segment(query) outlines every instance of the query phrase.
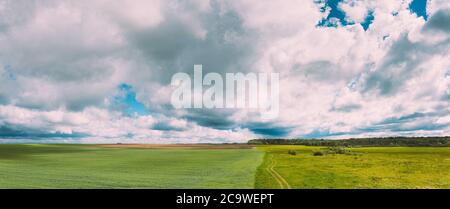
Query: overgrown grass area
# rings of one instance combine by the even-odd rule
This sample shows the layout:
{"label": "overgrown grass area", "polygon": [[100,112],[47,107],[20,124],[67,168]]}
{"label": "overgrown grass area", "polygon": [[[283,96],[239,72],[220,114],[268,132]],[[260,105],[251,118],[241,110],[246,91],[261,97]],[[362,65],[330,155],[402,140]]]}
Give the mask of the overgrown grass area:
{"label": "overgrown grass area", "polygon": [[[266,153],[265,160],[258,170],[255,183],[255,188],[280,188],[276,180],[265,170],[270,163],[269,158],[277,162],[273,169],[284,178],[292,188],[450,188],[450,147],[441,148],[423,147],[419,148],[411,147],[356,148],[347,148],[351,154],[334,154],[314,155],[315,151],[323,149],[325,147],[311,147],[295,145],[266,145],[257,147]],[[295,151],[295,156],[291,153]]]}
{"label": "overgrown grass area", "polygon": [[264,153],[255,149],[150,149],[128,148],[108,148],[92,145],[0,145],[0,188],[253,188],[256,168],[262,161]]}

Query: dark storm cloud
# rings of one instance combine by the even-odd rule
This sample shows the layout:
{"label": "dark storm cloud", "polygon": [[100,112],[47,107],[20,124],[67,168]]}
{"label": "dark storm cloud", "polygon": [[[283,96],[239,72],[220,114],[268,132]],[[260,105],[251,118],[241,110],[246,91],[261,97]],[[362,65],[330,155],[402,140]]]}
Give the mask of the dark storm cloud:
{"label": "dark storm cloud", "polygon": [[435,124],[427,122],[419,123],[409,126],[404,126],[406,125],[399,122],[397,123],[381,124],[377,124],[367,127],[363,128],[359,128],[353,133],[368,133],[385,132],[398,133],[412,131],[428,131],[441,130],[450,127],[450,124]]}
{"label": "dark storm cloud", "polygon": [[232,111],[228,110],[219,111],[215,109],[216,110],[208,109],[190,109],[186,116],[184,116],[184,118],[197,124],[201,126],[208,127],[220,130],[229,130],[235,128],[238,124],[228,118],[232,115]]}
{"label": "dark storm cloud", "polygon": [[243,128],[247,128],[254,133],[266,137],[284,137],[288,135],[292,131],[293,127],[287,127],[278,125],[274,123],[273,123],[251,122],[253,123],[247,123],[242,126]]}
{"label": "dark storm cloud", "polygon": [[[185,72],[191,75],[193,74],[193,65],[198,64],[203,65],[203,74],[214,72],[222,74],[237,72],[246,72],[254,70],[249,67],[252,61],[257,34],[244,27],[241,19],[235,12],[228,10],[223,10],[218,2],[214,1],[211,4],[212,10],[206,13],[202,13],[198,18],[200,27],[207,29],[204,37],[202,37],[198,28],[194,27],[177,16],[175,11],[168,9],[165,11],[167,19],[156,27],[148,28],[141,30],[131,30],[127,32],[126,36],[129,43],[139,50],[148,66],[152,66],[148,72],[150,76],[141,76],[146,80],[137,81],[143,83],[148,83],[149,79],[153,82],[159,83],[163,85],[168,85],[173,75],[178,72]],[[237,127],[234,121],[228,119],[233,111],[204,110],[188,109],[186,114],[183,118],[199,125],[220,130],[227,130]],[[147,103],[147,106],[151,109],[159,109],[164,115],[172,115],[174,110],[172,106]],[[161,124],[157,129],[171,129]]]}
{"label": "dark storm cloud", "polygon": [[82,133],[73,133],[67,134],[69,133],[51,132],[47,132],[42,130],[29,128],[30,127],[25,127],[17,125],[5,124],[1,125],[0,126],[0,138],[6,139],[17,138],[38,139],[59,138],[81,138],[88,137],[89,135]]}
{"label": "dark storm cloud", "polygon": [[153,126],[152,129],[152,130],[167,131],[183,131],[187,130],[185,128],[175,127],[169,124],[170,123],[163,122],[159,122]]}
{"label": "dark storm cloud", "polygon": [[382,64],[373,72],[369,73],[365,83],[364,92],[376,89],[380,95],[388,96],[397,93],[403,86],[406,81],[413,77],[416,72],[424,69],[417,68],[420,64],[426,61],[432,56],[443,52],[450,43],[450,38],[436,44],[428,44],[420,42],[411,42],[405,34],[404,36],[394,43]]}
{"label": "dark storm cloud", "polygon": [[[118,23],[126,46],[117,46],[101,39],[97,42],[87,44],[84,40],[91,38],[89,34],[82,34],[82,26],[89,23],[89,16],[83,16],[81,22],[73,23],[64,19],[57,20],[51,31],[39,31],[33,35],[33,42],[28,42],[25,35],[31,30],[25,23],[32,21],[33,15],[15,15],[21,17],[13,22],[17,32],[9,35],[13,42],[5,44],[11,49],[5,55],[0,49],[0,63],[6,63],[12,66],[18,78],[16,91],[0,92],[1,103],[9,104],[14,97],[14,105],[28,109],[45,110],[54,110],[63,107],[70,111],[80,111],[87,107],[102,107],[105,100],[113,94],[118,84],[128,82],[135,87],[137,95],[146,95],[142,102],[151,110],[160,110],[163,115],[173,115],[173,108],[165,104],[151,104],[151,99],[154,89],[149,93],[144,90],[153,83],[168,85],[173,75],[178,71],[192,73],[194,64],[202,64],[204,73],[213,72],[244,72],[252,70],[248,66],[253,61],[249,59],[253,53],[256,34],[244,28],[241,18],[235,12],[221,8],[221,4],[216,1],[211,1],[211,11],[201,12],[194,10],[184,11],[194,6],[187,2],[180,2],[178,8],[164,7],[164,20],[155,26],[138,28]],[[219,129],[235,128],[234,122],[228,119],[229,115],[193,112],[184,117],[198,124]],[[132,64],[127,75],[114,83],[110,81],[117,69],[109,62],[118,57],[126,58]],[[58,5],[49,1],[39,2],[38,6],[43,8]],[[166,124],[162,123],[154,127],[158,129],[171,129]],[[28,8],[18,2],[13,7]],[[40,82],[27,85],[27,79]],[[35,5],[31,5],[30,14],[35,12]],[[47,84],[36,88],[32,87],[41,83]],[[184,15],[179,12],[192,16],[192,21]],[[139,52],[141,56],[137,56],[135,52]],[[19,9],[10,8],[14,11]]]}
{"label": "dark storm cloud", "polygon": [[[3,101],[10,101],[11,97],[15,99],[15,104],[21,107],[37,109],[50,110],[57,109],[63,106],[69,110],[78,111],[90,106],[96,106],[101,104],[105,100],[104,96],[110,94],[110,87],[114,87],[114,83],[107,83],[115,71],[113,67],[106,62],[107,57],[106,52],[99,53],[93,49],[93,51],[77,47],[74,47],[63,44],[57,46],[45,45],[43,41],[42,46],[37,47],[23,46],[21,49],[6,55],[0,55],[0,62],[7,63],[10,68],[10,72],[4,72],[14,76],[14,80],[7,76],[3,75],[3,79],[7,79],[9,84],[5,88],[13,88],[13,91],[3,92],[0,91],[0,95],[6,99]],[[44,98],[49,91],[54,93],[47,99]],[[42,98],[38,99],[28,96],[31,95],[37,97],[42,93]]]}
{"label": "dark storm cloud", "polygon": [[450,94],[447,94],[443,96],[442,99],[442,100],[447,101],[449,101],[450,103]]}
{"label": "dark storm cloud", "polygon": [[92,15],[87,15],[88,11],[80,11],[70,7],[67,1],[41,0],[37,1],[29,0],[5,0],[0,2],[4,6],[0,13],[0,25],[3,29],[0,33],[0,67],[9,66],[14,74],[15,82],[1,80],[0,87],[0,97],[4,98],[0,103],[38,110],[52,110],[63,108],[73,111],[79,111],[90,106],[101,106],[107,96],[115,86],[110,80],[115,70],[111,63],[120,51],[111,36],[105,37],[111,34],[110,28],[103,28],[98,31],[94,29],[99,26],[108,26],[105,22]]}
{"label": "dark storm cloud", "polygon": [[267,137],[284,137],[288,135],[293,129],[293,127],[282,126],[275,123],[268,122],[268,123],[259,122],[255,122],[235,121],[230,119],[233,113],[233,110],[221,110],[195,109],[191,109],[188,114],[184,118],[197,124],[201,126],[207,127],[219,130],[226,130],[245,129],[249,130],[255,134]]}
{"label": "dark storm cloud", "polygon": [[244,72],[249,71],[248,67],[251,62],[248,60],[253,52],[255,34],[242,26],[242,21],[238,15],[231,11],[221,14],[219,4],[212,2],[212,11],[205,14],[201,14],[199,25],[207,29],[204,37],[201,37],[202,29],[193,26],[181,19],[175,14],[177,11],[166,10],[167,19],[156,27],[139,30],[130,30],[127,35],[129,42],[141,51],[148,64],[154,67],[151,78],[158,82],[165,84],[169,83],[172,76],[177,72],[185,72],[192,73],[194,64],[203,64],[203,73],[214,72],[222,73],[229,72]]}
{"label": "dark storm cloud", "polygon": [[422,33],[428,36],[434,35],[433,32],[444,32],[446,38],[436,43],[431,44],[420,42],[411,42],[406,34],[393,44],[381,66],[367,77],[365,91],[374,89],[378,89],[381,95],[389,95],[397,93],[402,87],[405,81],[409,80],[418,70],[425,70],[423,69],[418,69],[418,66],[435,55],[445,53],[445,51],[450,44],[450,28],[449,24],[450,18],[450,10],[440,10],[433,15],[423,28]]}
{"label": "dark storm cloud", "polygon": [[424,113],[422,112],[418,112],[411,114],[401,116],[397,117],[393,117],[387,118],[380,122],[367,127],[358,129],[358,132],[377,132],[381,131],[386,132],[397,132],[416,131],[421,130],[426,131],[439,130],[444,129],[450,127],[450,123],[436,123],[436,120],[442,117],[444,117],[450,114],[449,110],[442,109],[434,112],[428,112]]}
{"label": "dark storm cloud", "polygon": [[440,10],[434,14],[426,24],[424,28],[423,27],[423,31],[428,32],[441,32],[450,33],[450,10],[448,9],[444,10]]}

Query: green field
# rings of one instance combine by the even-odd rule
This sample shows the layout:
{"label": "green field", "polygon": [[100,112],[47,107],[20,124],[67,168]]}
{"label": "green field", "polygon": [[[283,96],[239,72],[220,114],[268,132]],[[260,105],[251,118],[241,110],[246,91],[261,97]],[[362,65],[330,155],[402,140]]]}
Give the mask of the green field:
{"label": "green field", "polygon": [[85,145],[0,145],[0,188],[253,188],[256,168],[262,161],[263,152],[253,149],[225,149],[221,150],[193,149],[148,149],[126,148],[104,148],[99,146]]}
{"label": "green field", "polygon": [[[262,145],[251,149],[214,147],[206,148],[181,147],[173,148],[114,148],[95,145],[0,145],[0,188],[287,188],[450,188],[450,148],[433,148],[429,147],[419,148],[409,147],[353,148],[350,155],[335,155],[313,156],[312,151],[320,148],[314,147],[283,145]],[[288,154],[288,150],[295,150],[297,155]]]}
{"label": "green field", "polygon": [[[266,152],[265,161],[258,169],[256,180],[256,188],[284,188],[288,187],[295,188],[450,188],[450,148],[447,147],[443,148],[423,147],[419,148],[411,147],[356,148],[350,149],[354,154],[348,155],[337,155],[313,156],[311,151],[320,149],[319,147],[315,147],[280,145],[271,145],[269,146],[260,146],[259,149]],[[274,165],[274,170],[282,177],[281,182],[269,172],[266,170]],[[287,150],[295,150],[298,155],[289,155]],[[289,184],[287,185],[282,182],[283,179]]]}

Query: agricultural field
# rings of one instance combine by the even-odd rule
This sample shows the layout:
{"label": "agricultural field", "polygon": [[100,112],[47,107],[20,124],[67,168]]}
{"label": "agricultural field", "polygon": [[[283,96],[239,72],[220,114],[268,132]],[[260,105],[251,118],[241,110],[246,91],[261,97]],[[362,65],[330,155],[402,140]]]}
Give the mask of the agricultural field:
{"label": "agricultural field", "polygon": [[122,147],[118,146],[108,147],[97,145],[0,145],[0,188],[253,188],[256,168],[262,161],[263,152],[250,147],[222,147],[218,149],[210,149],[206,147],[163,147],[159,146],[153,147],[149,146],[143,147]]}
{"label": "agricultural field", "polygon": [[242,145],[101,145],[5,145],[0,145],[0,188],[277,188],[286,189],[309,188],[450,188],[450,147],[433,148],[429,147],[391,147],[351,148],[344,154],[313,155],[315,151],[326,149],[321,147],[294,145],[260,145],[256,146]]}
{"label": "agricultural field", "polygon": [[[334,154],[319,156],[313,156],[313,151],[322,149],[318,147],[312,147],[293,145],[266,145],[257,148],[266,152],[264,163],[258,169],[255,184],[255,188],[336,188],[340,189],[351,188],[450,188],[450,148],[414,147],[352,148],[348,154]],[[288,154],[289,150],[294,151],[296,155]]]}

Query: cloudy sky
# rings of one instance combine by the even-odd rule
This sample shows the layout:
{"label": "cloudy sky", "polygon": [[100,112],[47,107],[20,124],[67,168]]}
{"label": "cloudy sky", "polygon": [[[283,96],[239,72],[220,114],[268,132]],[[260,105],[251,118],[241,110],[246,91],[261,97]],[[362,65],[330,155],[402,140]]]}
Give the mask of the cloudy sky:
{"label": "cloudy sky", "polygon": [[[66,142],[99,143],[131,142],[140,143],[240,142],[253,138],[334,138],[380,136],[441,136],[450,134],[450,0],[398,0],[382,1],[360,0],[117,0],[0,0],[0,142]],[[263,120],[250,111],[242,109],[174,109],[170,103],[172,75],[177,72],[193,73],[193,64],[202,64],[204,72],[280,72],[280,117],[270,120]]]}

